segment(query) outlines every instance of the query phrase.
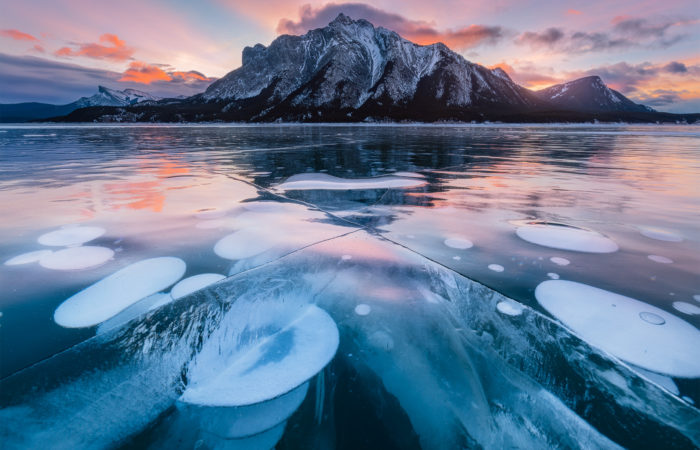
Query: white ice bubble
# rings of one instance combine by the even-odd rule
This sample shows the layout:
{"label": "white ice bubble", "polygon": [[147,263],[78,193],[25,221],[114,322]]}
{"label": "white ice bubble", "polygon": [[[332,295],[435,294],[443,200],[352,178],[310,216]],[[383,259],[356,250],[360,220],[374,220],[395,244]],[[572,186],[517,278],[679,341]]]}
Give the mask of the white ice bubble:
{"label": "white ice bubble", "polygon": [[448,238],[444,240],[444,244],[450,248],[461,249],[468,249],[473,247],[473,242],[468,239],[461,237],[451,237],[453,238]]}
{"label": "white ice bubble", "polygon": [[606,351],[630,363],[654,372],[680,377],[700,377],[700,331],[692,325],[676,316],[658,308],[635,299],[580,283],[562,280],[547,280],[536,287],[535,296],[540,304],[555,317],[589,343]]}
{"label": "white ice bubble", "polygon": [[54,321],[64,327],[72,328],[87,327],[98,324],[112,317],[141,299],[165,289],[179,280],[186,270],[186,263],[177,257],[160,257],[143,260],[123,268],[81,291],[64,301],[56,310],[54,314]]}
{"label": "white ice bubble", "polygon": [[497,303],[496,307],[498,311],[504,314],[511,316],[517,316],[522,314],[524,307],[520,304],[514,301],[510,300],[504,300]]}
{"label": "white ice bubble", "polygon": [[693,299],[698,302],[700,302],[700,294],[695,294],[694,296],[693,294]]}
{"label": "white ice bubble", "polygon": [[296,190],[359,190],[378,189],[401,188],[409,188],[421,186],[426,184],[425,180],[415,177],[384,176],[373,178],[345,179],[321,173],[311,173],[307,174],[301,174],[292,176],[283,183],[277,186],[278,189],[283,191]]}
{"label": "white ice bubble", "polygon": [[504,271],[504,267],[502,265],[496,264],[490,264],[489,266],[488,264],[488,269],[497,272],[502,272]]}
{"label": "white ice bubble", "polygon": [[618,245],[610,239],[596,232],[588,230],[568,226],[545,223],[533,223],[517,227],[516,234],[522,239],[531,243],[547,247],[581,252],[594,253],[612,253],[619,249]]}
{"label": "white ice bubble", "polygon": [[200,406],[178,401],[176,406],[188,420],[196,421],[201,429],[225,439],[238,439],[255,435],[286,421],[298,408],[305,398],[308,391],[309,383],[307,382],[297,388],[281,396],[268,401],[247,406],[238,407]]}
{"label": "white ice bubble", "polygon": [[347,255],[342,255],[341,259],[345,261],[351,260],[353,256],[345,254]]}
{"label": "white ice bubble", "polygon": [[649,238],[662,241],[673,242],[679,242],[683,241],[683,237],[676,233],[672,231],[661,228],[648,226],[642,226],[638,228],[640,233],[645,236]]}
{"label": "white ice bubble", "polygon": [[37,262],[42,258],[52,253],[52,250],[38,250],[18,255],[8,260],[3,264],[10,266],[27,264]]}
{"label": "white ice bubble", "polygon": [[453,256],[452,258],[453,260],[460,261],[461,259],[461,257],[459,256]]}
{"label": "white ice bubble", "polygon": [[250,228],[237,231],[224,237],[215,244],[214,251],[217,255],[224,259],[237,260],[252,257],[264,252],[274,247],[277,241],[263,230]]}
{"label": "white ice bubble", "polygon": [[38,262],[42,267],[53,270],[80,270],[99,266],[110,260],[114,255],[114,251],[106,247],[92,246],[82,246],[63,249],[43,256]]}
{"label": "white ice bubble", "polygon": [[368,315],[371,311],[371,307],[369,305],[365,304],[358,304],[355,308],[354,310],[357,315],[364,316]]}
{"label": "white ice bubble", "polygon": [[[216,352],[204,352],[200,354],[190,375],[189,384],[179,401],[196,405],[237,407],[255,404],[270,400],[291,391],[307,381],[325,367],[335,355],[339,342],[339,334],[336,324],[326,312],[314,305],[309,305],[300,311],[281,329],[277,328],[272,334],[264,335],[266,328],[261,328],[256,342],[240,351],[227,367],[212,370],[212,362],[207,358],[216,357],[219,363],[221,356]],[[270,315],[274,316],[276,311],[271,309]],[[274,317],[269,320],[274,323]]]}
{"label": "white ice bubble", "polygon": [[178,282],[172,289],[170,294],[174,300],[178,299],[198,290],[217,282],[225,278],[224,275],[213,273],[205,273],[188,277]]}
{"label": "white ice bubble", "polygon": [[672,303],[673,308],[685,314],[692,315],[696,315],[700,314],[700,307],[689,303],[677,301]]}
{"label": "white ice bubble", "polygon": [[74,226],[72,227],[66,227],[41,235],[37,240],[39,244],[50,246],[66,246],[79,245],[97,238],[101,236],[106,232],[104,228],[92,226]]}
{"label": "white ice bubble", "polygon": [[648,259],[655,262],[665,264],[669,264],[673,263],[673,260],[667,257],[656,255],[648,255]]}
{"label": "white ice bubble", "polygon": [[547,276],[552,279],[559,279],[560,277],[557,273],[551,272],[546,274],[548,275]]}
{"label": "white ice bubble", "polygon": [[560,257],[551,257],[550,260],[551,262],[560,266],[566,266],[570,264],[570,262],[568,259]]}

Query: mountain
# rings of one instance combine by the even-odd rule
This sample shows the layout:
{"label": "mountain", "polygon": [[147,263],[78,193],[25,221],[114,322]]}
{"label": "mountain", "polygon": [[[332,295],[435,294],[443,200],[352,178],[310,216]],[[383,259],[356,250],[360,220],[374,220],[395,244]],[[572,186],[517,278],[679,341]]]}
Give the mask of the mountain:
{"label": "mountain", "polygon": [[539,98],[548,102],[557,108],[574,111],[605,111],[656,112],[652,108],[635,103],[620,93],[606,86],[599,76],[589,76],[565,83],[556,85],[534,92]]}
{"label": "mountain", "polygon": [[71,103],[63,105],[58,105],[43,103],[32,102],[11,104],[0,104],[0,122],[23,122],[33,120],[44,119],[68,114],[80,108],[95,106],[128,106],[147,101],[156,101],[161,99],[147,93],[133,89],[127,89],[120,91],[107,88],[103,86],[98,86],[98,93],[88,97],[83,97]]}
{"label": "mountain", "polygon": [[353,20],[341,14],[325,28],[313,30],[302,36],[281,35],[268,47],[259,44],[243,50],[242,66],[212,84],[200,98],[206,102],[224,102],[226,111],[245,110],[251,102],[259,108],[251,118],[255,120],[302,120],[317,117],[347,117],[354,114],[388,116],[428,110],[453,111],[463,109],[504,109],[519,110],[544,105],[533,93],[516,84],[500,69],[494,71],[470,62],[440,43],[426,46],[417,45],[384,28],[376,28],[367,20]]}
{"label": "mountain", "polygon": [[597,77],[590,77],[535,92],[518,85],[501,68],[491,69],[468,61],[441,43],[422,46],[402,38],[395,32],[341,14],[327,26],[310,31],[303,36],[281,35],[268,46],[260,44],[243,49],[241,66],[210,85],[205,92],[185,99],[167,99],[117,107],[97,106],[78,109],[59,121],[170,122],[232,121],[245,122],[279,122],[438,121],[570,122],[611,121],[652,122],[698,121],[700,115],[677,115],[659,112],[633,102],[608,87]]}

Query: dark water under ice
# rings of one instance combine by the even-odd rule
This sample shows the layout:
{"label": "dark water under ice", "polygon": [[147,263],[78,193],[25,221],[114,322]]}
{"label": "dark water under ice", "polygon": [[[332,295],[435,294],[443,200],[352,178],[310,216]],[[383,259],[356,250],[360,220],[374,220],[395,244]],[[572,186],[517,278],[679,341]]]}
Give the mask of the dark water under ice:
{"label": "dark water under ice", "polygon": [[[0,126],[0,377],[0,437],[11,448],[32,448],[49,441],[60,447],[235,448],[528,448],[699,447],[700,441],[700,239],[700,131],[694,126],[495,126]],[[259,359],[244,370],[245,356]]]}

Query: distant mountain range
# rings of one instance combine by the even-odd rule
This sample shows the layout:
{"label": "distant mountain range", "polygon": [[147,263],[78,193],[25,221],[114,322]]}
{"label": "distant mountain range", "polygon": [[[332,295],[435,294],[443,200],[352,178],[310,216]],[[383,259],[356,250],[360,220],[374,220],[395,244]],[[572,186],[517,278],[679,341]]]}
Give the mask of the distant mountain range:
{"label": "distant mountain range", "polygon": [[138,90],[132,89],[127,89],[120,91],[107,88],[103,86],[98,86],[98,93],[88,97],[83,97],[71,103],[63,105],[56,105],[52,104],[31,102],[10,104],[0,104],[0,122],[22,122],[53,117],[66,115],[78,109],[93,106],[129,106],[146,101],[157,101],[162,99],[160,98]]}
{"label": "distant mountain range", "polygon": [[326,27],[313,30],[302,36],[281,35],[267,47],[260,44],[243,49],[242,66],[215,82],[203,93],[188,98],[141,101],[125,104],[81,107],[56,120],[67,121],[161,122],[212,121],[271,122],[482,121],[531,122],[580,122],[589,121],[672,122],[700,120],[700,114],[678,114],[663,113],[633,102],[620,93],[607,87],[599,77],[587,77],[534,92],[517,84],[500,68],[492,69],[470,62],[441,43],[421,46],[402,38],[395,32],[341,14]]}

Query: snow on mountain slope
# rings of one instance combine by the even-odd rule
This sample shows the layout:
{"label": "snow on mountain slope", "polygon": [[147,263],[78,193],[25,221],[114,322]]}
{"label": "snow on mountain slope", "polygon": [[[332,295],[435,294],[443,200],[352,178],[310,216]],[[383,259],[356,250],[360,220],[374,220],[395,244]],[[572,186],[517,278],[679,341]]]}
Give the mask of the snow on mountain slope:
{"label": "snow on mountain slope", "polygon": [[121,91],[107,88],[103,86],[98,86],[98,93],[89,97],[83,97],[73,103],[79,108],[93,106],[127,106],[146,101],[156,101],[162,99],[145,92],[133,89],[126,89]]}
{"label": "snow on mountain slope", "polygon": [[633,102],[620,93],[610,88],[597,76],[591,76],[582,78],[569,82],[552,86],[535,93],[538,97],[562,109],[580,111],[630,111],[653,112],[653,109]]}
{"label": "snow on mountain slope", "polygon": [[494,71],[470,62],[440,43],[424,46],[417,45],[384,28],[376,28],[367,20],[353,20],[341,14],[325,28],[312,30],[302,36],[280,35],[268,48],[260,44],[243,50],[242,66],[212,84],[201,97],[208,102],[234,102],[255,98],[264,105],[260,114],[280,113],[291,109],[302,115],[321,108],[343,109],[404,107],[417,103],[457,108],[498,105],[522,109],[543,103],[529,91],[517,85],[503,72]]}

